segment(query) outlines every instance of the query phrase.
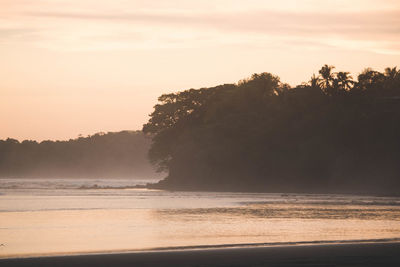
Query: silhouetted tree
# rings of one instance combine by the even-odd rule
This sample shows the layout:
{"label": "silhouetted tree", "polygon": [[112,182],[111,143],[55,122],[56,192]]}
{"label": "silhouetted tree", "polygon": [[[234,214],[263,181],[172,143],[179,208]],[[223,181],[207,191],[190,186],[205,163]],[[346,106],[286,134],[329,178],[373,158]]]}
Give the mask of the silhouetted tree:
{"label": "silhouetted tree", "polygon": [[336,67],[332,66],[328,66],[326,63],[319,71],[319,75],[320,74],[323,81],[323,88],[327,94],[332,95],[336,92],[332,91],[334,90],[333,86],[333,82],[335,81],[334,73],[331,71]]}
{"label": "silhouetted tree", "polygon": [[314,73],[311,77],[309,82],[307,83],[309,84],[311,88],[317,89],[321,89],[321,79],[320,77],[315,75]]}
{"label": "silhouetted tree", "polygon": [[168,177],[153,187],[174,189],[293,192],[365,192],[394,193],[400,184],[400,108],[400,89],[397,69],[389,69],[382,73],[367,69],[360,74],[355,82],[348,72],[333,73],[334,66],[324,65],[319,72],[320,76],[313,75],[309,82],[292,88],[280,81],[278,77],[268,73],[255,74],[237,83],[180,92],[161,96],[148,123],[144,125],[143,131],[154,136],[150,154],[153,163],[163,170],[168,171]]}
{"label": "silhouetted tree", "polygon": [[352,76],[348,75],[351,73],[347,72],[338,72],[337,74],[337,78],[338,84],[340,88],[340,90],[344,91],[348,91],[351,90],[353,85],[354,85],[354,81],[352,80]]}

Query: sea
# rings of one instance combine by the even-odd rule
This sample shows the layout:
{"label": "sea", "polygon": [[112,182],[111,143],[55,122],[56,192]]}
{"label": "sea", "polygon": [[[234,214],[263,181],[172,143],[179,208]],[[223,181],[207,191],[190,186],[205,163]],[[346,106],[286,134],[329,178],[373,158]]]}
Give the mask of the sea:
{"label": "sea", "polygon": [[400,241],[400,197],[394,197],[324,194],[266,193],[194,192],[153,190],[134,187],[157,180],[140,179],[9,179],[1,178],[0,183],[0,258],[10,258],[100,253],[118,253],[163,250],[224,248],[235,247],[274,246],[308,244],[376,242]]}

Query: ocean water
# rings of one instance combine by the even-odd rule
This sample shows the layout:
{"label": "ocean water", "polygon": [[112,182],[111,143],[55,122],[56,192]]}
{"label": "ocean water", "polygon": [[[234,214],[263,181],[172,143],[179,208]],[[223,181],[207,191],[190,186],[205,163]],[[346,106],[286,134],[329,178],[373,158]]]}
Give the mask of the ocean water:
{"label": "ocean water", "polygon": [[91,253],[98,253],[171,249],[271,245],[315,243],[346,242],[400,241],[400,198],[347,195],[279,194],[255,193],[175,192],[131,188],[136,184],[146,184],[149,180],[107,179],[0,179],[0,258]]}

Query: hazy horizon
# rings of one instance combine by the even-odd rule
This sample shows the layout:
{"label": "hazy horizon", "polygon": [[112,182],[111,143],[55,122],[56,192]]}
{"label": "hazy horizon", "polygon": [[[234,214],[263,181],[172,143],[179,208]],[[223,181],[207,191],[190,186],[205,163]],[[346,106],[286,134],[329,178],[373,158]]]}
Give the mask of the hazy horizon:
{"label": "hazy horizon", "polygon": [[314,0],[294,1],[265,1],[255,0],[244,2],[223,0],[215,1],[124,1],[62,0],[56,1],[2,0],[0,4],[0,54],[3,59],[0,63],[0,122],[2,126],[0,140],[9,137],[21,140],[66,140],[99,132],[120,131],[126,129],[138,130],[146,123],[160,94],[235,82],[254,73],[269,72],[278,75],[283,81],[294,85],[308,80],[312,72],[316,73],[323,64],[335,65],[338,69],[351,72],[354,77],[367,66],[382,72],[385,67],[395,67],[400,60],[399,32],[400,18],[400,3],[396,1],[318,1]]}
{"label": "hazy horizon", "polygon": [[8,138],[17,140],[17,141],[21,142],[26,140],[31,141],[35,141],[39,143],[46,141],[51,141],[55,142],[60,141],[68,141],[80,138],[85,138],[99,134],[115,133],[124,132],[132,132],[141,131],[141,129],[121,129],[123,130],[111,131],[101,131],[90,133],[83,135],[84,134],[79,134],[75,136],[67,137],[63,139],[59,138],[60,139],[54,138],[41,139],[25,138],[16,138],[12,136],[4,137],[5,138],[0,138],[0,140],[7,140]]}

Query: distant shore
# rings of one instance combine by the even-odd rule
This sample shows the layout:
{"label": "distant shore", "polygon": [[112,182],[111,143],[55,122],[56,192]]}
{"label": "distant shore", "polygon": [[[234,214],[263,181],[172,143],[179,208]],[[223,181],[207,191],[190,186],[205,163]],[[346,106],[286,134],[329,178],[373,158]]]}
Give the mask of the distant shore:
{"label": "distant shore", "polygon": [[146,252],[105,254],[70,256],[63,256],[13,259],[6,259],[0,260],[0,265],[13,267],[20,266],[40,266],[44,267],[51,266],[116,266],[120,267],[129,266],[400,266],[400,242],[392,242],[390,243],[335,244],[315,245],[279,246],[269,247],[241,248],[209,249]]}

